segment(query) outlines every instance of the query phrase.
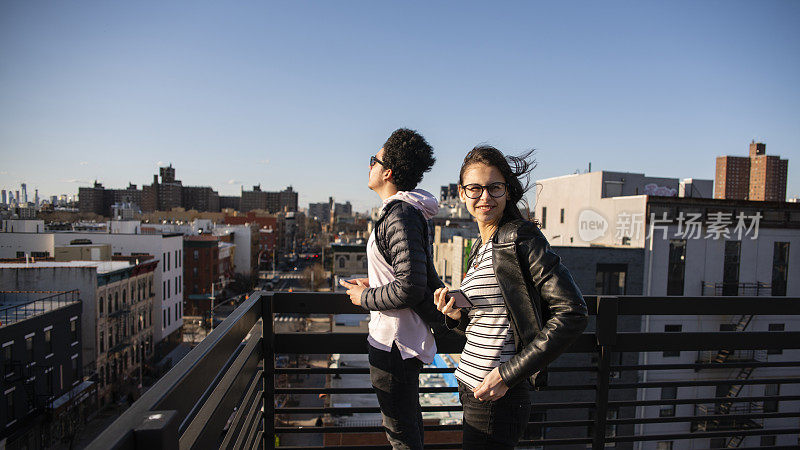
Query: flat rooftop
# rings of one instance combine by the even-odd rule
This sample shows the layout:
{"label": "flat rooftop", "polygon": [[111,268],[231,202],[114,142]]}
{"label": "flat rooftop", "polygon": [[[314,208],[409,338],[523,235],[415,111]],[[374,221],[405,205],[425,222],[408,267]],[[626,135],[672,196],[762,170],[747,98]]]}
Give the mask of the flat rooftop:
{"label": "flat rooftop", "polygon": [[78,289],[71,291],[0,291],[0,327],[8,326],[25,320],[33,317],[48,313],[73,304],[80,303],[80,297]]}
{"label": "flat rooftop", "polygon": [[131,266],[130,262],[122,261],[71,261],[65,262],[43,261],[42,262],[24,263],[0,263],[0,269],[15,269],[38,268],[57,268],[61,267],[68,268],[92,267],[96,268],[97,272],[101,274],[115,271],[127,268]]}

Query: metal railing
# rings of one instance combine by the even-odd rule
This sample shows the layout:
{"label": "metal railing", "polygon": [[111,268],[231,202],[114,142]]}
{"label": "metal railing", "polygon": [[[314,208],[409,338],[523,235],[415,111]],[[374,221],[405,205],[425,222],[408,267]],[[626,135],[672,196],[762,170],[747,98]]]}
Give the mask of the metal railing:
{"label": "metal railing", "polygon": [[[7,326],[26,319],[58,309],[80,301],[80,294],[79,290],[72,290],[68,291],[8,291],[0,292],[0,304],[13,303],[9,306],[0,308],[0,326]],[[35,300],[19,302],[19,298],[35,298]]]}
{"label": "metal railing", "polygon": [[711,351],[699,351],[697,355],[696,362],[700,363],[725,362],[762,362],[767,361],[768,354],[766,350],[737,350],[732,352],[726,357],[725,361],[720,361],[720,352],[715,350]]}
{"label": "metal railing", "polygon": [[[697,423],[759,423],[768,418],[800,418],[800,407],[769,413],[750,406],[776,397],[740,394],[717,397],[713,395],[655,400],[635,395],[643,389],[730,386],[729,371],[719,370],[719,380],[686,375],[686,379],[658,379],[666,370],[695,375],[698,369],[727,369],[739,367],[783,369],[800,367],[800,359],[785,351],[780,361],[746,361],[640,364],[639,352],[784,349],[800,349],[800,331],[689,332],[677,333],[617,331],[623,316],[725,315],[748,314],[800,316],[800,299],[781,297],[691,297],[585,296],[591,315],[595,316],[596,331],[584,333],[566,353],[596,355],[597,364],[560,366],[557,361],[549,368],[551,384],[531,394],[549,398],[545,401],[534,399],[530,430],[540,430],[524,438],[520,445],[551,446],[574,444],[603,448],[606,444],[627,445],[634,442],[725,438],[732,447],[747,436],[800,434],[796,419],[789,428],[698,428]],[[273,319],[276,314],[348,314],[365,312],[350,304],[346,295],[330,293],[277,293],[256,292],[100,435],[88,449],[123,448],[275,448],[275,437],[309,433],[362,434],[383,432],[379,426],[297,425],[276,422],[276,415],[336,416],[345,413],[378,413],[378,407],[317,406],[275,406],[275,399],[287,395],[372,394],[372,387],[277,387],[276,376],[321,373],[342,376],[368,373],[368,369],[355,367],[317,368],[274,366],[278,354],[362,354],[366,352],[365,333],[292,332],[275,334]],[[748,378],[734,382],[741,386],[800,383],[800,376],[768,376],[758,371]],[[682,433],[649,433],[644,426],[667,423],[682,423]],[[461,349],[457,340],[436,340],[440,353],[459,353]],[[658,407],[671,404],[688,413],[659,418]],[[459,432],[461,425],[425,425],[426,433],[444,431]],[[580,372],[588,373],[578,384],[559,384],[560,378]],[[456,392],[454,387],[420,387],[420,392]],[[461,442],[432,443],[425,448],[460,448]],[[461,406],[424,406],[422,411],[454,411]],[[725,404],[724,410],[698,410],[696,405]],[[800,395],[781,395],[780,402],[800,402]],[[423,368],[423,373],[447,373],[453,370],[446,368]],[[569,410],[571,419],[563,420],[548,415]],[[561,395],[581,394],[585,400],[562,400]],[[618,358],[620,352],[637,355],[634,360]],[[656,414],[639,413],[653,407]],[[357,448],[390,448],[372,445]],[[311,446],[289,448],[320,448]]]}
{"label": "metal railing", "polygon": [[743,283],[737,282],[711,282],[701,281],[701,295],[706,296],[772,296],[772,288],[771,284],[763,282],[753,282]]}

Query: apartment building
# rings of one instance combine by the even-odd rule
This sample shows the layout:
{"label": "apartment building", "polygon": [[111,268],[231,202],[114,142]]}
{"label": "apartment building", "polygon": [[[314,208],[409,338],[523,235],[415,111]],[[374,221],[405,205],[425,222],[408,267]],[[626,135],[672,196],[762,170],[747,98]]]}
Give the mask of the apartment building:
{"label": "apartment building", "polygon": [[74,433],[74,424],[82,422],[96,410],[95,396],[96,386],[94,382],[86,379],[83,366],[81,333],[82,329],[81,297],[79,291],[57,291],[53,292],[5,290],[0,292],[0,345],[3,349],[0,353],[0,392],[2,396],[0,403],[0,446],[10,449],[25,448],[47,448]]}

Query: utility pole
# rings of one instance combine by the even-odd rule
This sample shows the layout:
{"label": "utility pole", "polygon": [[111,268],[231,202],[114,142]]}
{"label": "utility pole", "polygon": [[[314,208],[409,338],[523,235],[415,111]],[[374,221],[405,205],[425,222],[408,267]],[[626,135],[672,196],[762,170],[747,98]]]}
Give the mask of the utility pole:
{"label": "utility pole", "polygon": [[214,310],[215,292],[215,288],[214,283],[212,280],[211,287],[211,294],[210,317],[210,326],[209,333],[214,330],[213,329],[213,316]]}

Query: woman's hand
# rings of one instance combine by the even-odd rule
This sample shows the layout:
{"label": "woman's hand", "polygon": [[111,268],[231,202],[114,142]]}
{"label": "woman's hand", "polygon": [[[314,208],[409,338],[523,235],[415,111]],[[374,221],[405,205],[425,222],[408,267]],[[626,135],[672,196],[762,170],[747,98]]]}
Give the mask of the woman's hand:
{"label": "woman's hand", "polygon": [[460,320],[461,316],[461,309],[454,307],[455,299],[454,297],[448,299],[447,294],[449,291],[447,287],[443,287],[436,290],[433,295],[435,304],[438,310],[449,317],[454,320]]}
{"label": "woman's hand", "polygon": [[508,390],[508,387],[503,380],[499,373],[499,368],[495,367],[484,379],[473,392],[476,399],[483,401],[493,401],[502,398]]}

